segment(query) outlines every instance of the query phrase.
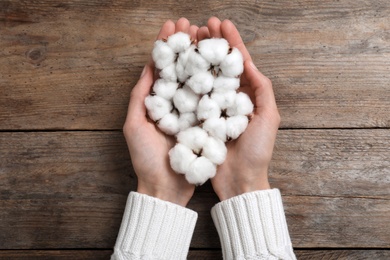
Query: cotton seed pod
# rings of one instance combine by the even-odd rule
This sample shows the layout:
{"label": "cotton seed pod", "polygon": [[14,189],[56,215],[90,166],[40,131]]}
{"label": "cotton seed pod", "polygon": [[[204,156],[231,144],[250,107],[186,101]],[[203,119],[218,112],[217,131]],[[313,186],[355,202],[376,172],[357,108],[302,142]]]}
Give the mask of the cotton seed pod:
{"label": "cotton seed pod", "polygon": [[195,126],[187,129],[178,133],[177,138],[178,142],[186,146],[192,150],[196,153],[199,153],[205,144],[207,140],[208,135],[206,131],[201,128],[197,126]]}
{"label": "cotton seed pod", "polygon": [[167,42],[168,46],[176,53],[178,53],[184,51],[188,48],[189,48],[191,44],[191,40],[189,35],[185,33],[181,32],[178,32],[168,37]]}
{"label": "cotton seed pod", "polygon": [[196,116],[195,113],[191,112],[187,112],[189,113],[181,113],[179,117],[179,127],[180,131],[183,131],[189,128],[198,124],[198,121]]}
{"label": "cotton seed pod", "polygon": [[208,137],[208,138],[202,150],[202,156],[203,156],[207,158],[213,163],[219,165],[223,163],[225,161],[227,153],[227,149],[224,142],[217,138],[212,137]]}
{"label": "cotton seed pod", "polygon": [[202,126],[202,127],[209,135],[219,139],[224,142],[226,142],[226,119],[224,118],[220,118],[216,117],[214,118],[210,118],[205,121],[204,122]]}
{"label": "cotton seed pod", "polygon": [[199,96],[191,90],[188,86],[184,86],[183,88],[177,90],[173,98],[173,103],[180,113],[184,113],[196,111],[198,104],[199,100]]}
{"label": "cotton seed pod", "polygon": [[200,53],[198,53],[196,48],[191,48],[188,57],[187,63],[185,67],[185,73],[191,76],[201,72],[207,72],[210,67],[210,63],[206,60],[204,59]]}
{"label": "cotton seed pod", "polygon": [[228,77],[221,75],[214,80],[213,88],[213,92],[222,92],[234,90],[234,91],[238,89],[240,85],[240,79],[238,78],[232,77]]}
{"label": "cotton seed pod", "polygon": [[247,94],[241,92],[236,94],[235,100],[234,104],[230,107],[227,108],[227,115],[231,116],[240,115],[248,115],[252,113],[253,111],[254,106],[249,97]]}
{"label": "cotton seed pod", "polygon": [[145,99],[145,105],[148,111],[148,114],[151,119],[155,121],[159,120],[164,116],[169,113],[172,109],[172,103],[165,99],[161,97],[157,96],[147,96]]}
{"label": "cotton seed pod", "polygon": [[210,160],[203,156],[197,158],[191,163],[189,168],[189,172],[185,174],[185,178],[189,183],[197,185],[201,185],[205,183],[209,178],[213,178],[215,176],[216,172],[216,165],[211,162]]}
{"label": "cotton seed pod", "polygon": [[159,79],[157,80],[156,80],[153,86],[153,91],[156,95],[161,97],[167,100],[171,100],[175,94],[178,87],[178,83],[169,81],[163,79]]}
{"label": "cotton seed pod", "polygon": [[160,71],[159,76],[160,74],[160,78],[167,80],[165,81],[177,82],[176,66],[175,63],[173,63],[171,64]]}
{"label": "cotton seed pod", "polygon": [[223,38],[213,38],[209,39],[206,39],[198,42],[198,48],[200,53],[207,61],[213,65],[217,65],[221,63],[225,58],[227,56],[229,49],[229,43]]}
{"label": "cotton seed pod", "polygon": [[167,45],[167,43],[161,40],[159,40],[155,42],[153,51],[152,52],[152,56],[155,63],[156,68],[161,69],[163,69],[168,66],[174,63],[176,55],[175,54],[171,48]]}
{"label": "cotton seed pod", "polygon": [[191,164],[197,157],[188,147],[182,144],[178,143],[169,151],[170,164],[173,170],[178,173],[184,174],[188,172]]}
{"label": "cotton seed pod", "polygon": [[168,113],[159,120],[158,125],[159,129],[165,133],[169,135],[173,135],[177,134],[180,130],[179,123],[179,116],[176,114],[178,113]]}
{"label": "cotton seed pod", "polygon": [[213,87],[214,77],[208,72],[201,72],[194,75],[187,80],[186,84],[197,94],[205,94],[211,91],[212,87]]}
{"label": "cotton seed pod", "polygon": [[227,55],[225,59],[221,62],[220,67],[221,70],[223,75],[229,77],[237,77],[243,73],[243,57],[241,53],[237,48],[233,48],[231,53]]}
{"label": "cotton seed pod", "polygon": [[215,101],[219,106],[222,110],[226,109],[235,105],[236,93],[236,91],[230,90],[229,91],[221,92],[213,92],[211,95],[211,99]]}
{"label": "cotton seed pod", "polygon": [[212,100],[208,95],[204,95],[199,102],[197,110],[197,114],[198,120],[204,121],[210,118],[219,118],[221,114],[221,110],[216,101]]}
{"label": "cotton seed pod", "polygon": [[241,115],[237,115],[237,116],[230,117],[226,119],[226,135],[232,139],[237,139],[245,130],[248,124],[248,118],[245,116]]}

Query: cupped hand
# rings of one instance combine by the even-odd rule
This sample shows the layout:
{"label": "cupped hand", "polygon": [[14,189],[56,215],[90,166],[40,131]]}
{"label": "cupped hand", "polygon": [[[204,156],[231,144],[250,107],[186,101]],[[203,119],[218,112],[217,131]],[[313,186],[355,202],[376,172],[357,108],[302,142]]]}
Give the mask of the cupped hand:
{"label": "cupped hand", "polygon": [[[159,131],[155,124],[148,119],[144,102],[145,98],[149,93],[154,81],[154,65],[151,60],[144,68],[140,78],[131,93],[130,101],[126,120],[124,125],[123,130],[129,150],[134,170],[138,178],[138,184],[137,191],[157,198],[175,203],[184,206],[188,203],[194,192],[195,187],[187,182],[183,175],[176,174],[171,168],[169,163],[168,152],[174,145],[175,141],[173,137],[166,135]],[[166,38],[176,32],[182,31],[190,34],[194,40],[197,36],[198,27],[190,24],[187,19],[181,18],[175,23],[169,20],[163,25],[157,38],[158,39]]]}
{"label": "cupped hand", "polygon": [[239,90],[248,94],[251,98],[255,105],[254,114],[245,132],[237,139],[227,143],[228,152],[227,157],[224,163],[218,167],[217,174],[211,181],[214,189],[220,200],[225,200],[244,193],[258,190],[269,189],[268,174],[268,169],[271,159],[276,136],[280,121],[280,118],[276,104],[271,81],[260,72],[255,67],[238,31],[232,22],[228,20],[222,22],[218,19],[214,17],[209,19],[207,27],[201,27],[198,31],[198,41],[208,37],[223,37],[228,41],[231,47],[235,47],[239,49],[243,55],[244,59],[244,71],[241,77],[241,85]]}

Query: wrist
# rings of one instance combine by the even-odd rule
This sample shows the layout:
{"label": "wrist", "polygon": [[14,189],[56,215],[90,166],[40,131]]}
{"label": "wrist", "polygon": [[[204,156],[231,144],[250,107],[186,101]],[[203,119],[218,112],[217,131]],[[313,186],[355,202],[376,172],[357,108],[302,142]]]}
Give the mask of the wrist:
{"label": "wrist", "polygon": [[223,201],[231,198],[237,196],[247,193],[262,190],[267,190],[271,189],[267,176],[263,177],[257,177],[254,179],[237,180],[237,181],[231,183],[230,187],[228,186],[221,191],[217,194],[221,202],[222,201]]}
{"label": "wrist", "polygon": [[178,191],[170,189],[158,187],[153,187],[149,185],[146,185],[141,182],[139,182],[137,188],[137,192],[143,194],[160,199],[161,200],[167,201],[181,206],[186,207],[192,195],[186,194],[181,191]]}

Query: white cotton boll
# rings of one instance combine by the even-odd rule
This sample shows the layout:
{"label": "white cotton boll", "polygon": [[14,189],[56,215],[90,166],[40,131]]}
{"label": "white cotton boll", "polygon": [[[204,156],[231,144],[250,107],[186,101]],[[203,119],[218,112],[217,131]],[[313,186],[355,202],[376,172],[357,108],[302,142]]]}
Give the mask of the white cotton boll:
{"label": "white cotton boll", "polygon": [[237,48],[233,48],[231,53],[227,55],[225,59],[221,62],[220,66],[220,70],[221,70],[223,75],[229,77],[236,77],[243,73],[243,57],[241,53]]}
{"label": "white cotton boll", "polygon": [[204,95],[201,99],[198,104],[197,112],[197,116],[199,120],[205,120],[211,118],[219,118],[221,114],[221,110],[219,106],[216,101],[212,100],[208,95]]}
{"label": "white cotton boll", "polygon": [[164,116],[161,119],[158,123],[158,128],[159,126],[160,130],[169,135],[173,135],[177,134],[180,130],[179,125],[179,116],[175,113],[169,113]]}
{"label": "white cotton boll", "polygon": [[227,149],[224,142],[217,138],[212,137],[208,137],[206,143],[203,147],[202,152],[202,156],[203,156],[209,159],[213,163],[218,165],[222,164],[225,160],[226,159]]}
{"label": "white cotton boll", "polygon": [[235,103],[236,96],[236,92],[233,90],[229,90],[231,91],[221,92],[213,92],[211,95],[211,99],[212,99],[217,102],[217,103],[222,110],[223,110],[234,105]]}
{"label": "white cotton boll", "polygon": [[182,52],[183,51],[187,49],[191,44],[191,42],[190,35],[187,34],[182,32],[178,32],[168,37],[167,42],[168,46],[176,53]]}
{"label": "white cotton boll", "polygon": [[176,67],[175,63],[173,63],[168,66],[162,69],[159,74],[161,76],[159,77],[168,81],[175,82],[177,82]]}
{"label": "white cotton boll", "polygon": [[237,116],[230,117],[226,119],[226,135],[232,139],[237,139],[245,130],[248,124],[248,118],[245,116],[241,115],[237,115]]}
{"label": "white cotton boll", "polygon": [[157,80],[156,80],[153,86],[153,90],[156,95],[165,98],[163,99],[171,100],[175,94],[178,87],[178,83],[177,82],[173,82],[167,81],[163,79],[159,79]]}
{"label": "white cotton boll", "polygon": [[240,80],[239,78],[231,77],[226,77],[222,75],[219,75],[214,81],[213,87],[213,91],[218,92],[224,92],[230,90],[236,90],[239,88],[240,84]]}
{"label": "white cotton boll", "polygon": [[195,160],[197,157],[188,147],[182,144],[178,143],[169,151],[169,154],[170,164],[173,170],[178,173],[184,174],[188,172],[189,172],[190,166]]}
{"label": "white cotton boll", "polygon": [[207,72],[210,67],[210,63],[201,56],[198,52],[196,48],[193,47],[189,49],[189,52],[187,62],[185,68],[185,73],[191,76],[201,72]]}
{"label": "white cotton boll", "polygon": [[178,142],[186,146],[191,149],[196,153],[197,153],[201,150],[205,143],[207,139],[208,135],[206,131],[201,128],[197,126],[195,126],[187,129],[178,133],[177,138]]}
{"label": "white cotton boll", "polygon": [[189,172],[185,174],[185,177],[189,183],[197,185],[201,185],[205,183],[209,178],[213,178],[215,176],[216,172],[216,165],[214,164],[208,159],[202,156],[197,158],[190,164],[190,170]]}
{"label": "white cotton boll", "polygon": [[195,113],[191,112],[187,113],[184,113],[180,114],[179,119],[179,127],[180,131],[186,130],[187,129],[198,124],[198,121],[196,116]]}
{"label": "white cotton boll", "polygon": [[145,99],[145,105],[148,111],[148,114],[151,119],[155,121],[159,120],[164,116],[169,113],[172,109],[172,103],[167,100],[161,97],[157,96],[147,96]]}
{"label": "white cotton boll", "polygon": [[229,48],[229,44],[226,39],[222,38],[213,38],[211,39],[207,39],[200,41],[199,40],[198,47],[199,51],[204,58],[209,62],[214,65],[218,65],[219,64],[224,60],[228,53]]}
{"label": "white cotton boll", "polygon": [[226,122],[225,118],[219,118],[215,117],[217,118],[210,118],[205,121],[202,126],[203,129],[208,132],[209,135],[217,138],[224,142],[226,142]]}
{"label": "white cotton boll", "polygon": [[191,90],[188,86],[184,86],[183,88],[177,90],[173,98],[174,106],[178,109],[180,113],[192,112],[196,110],[198,105],[199,100],[199,96]]}
{"label": "white cotton boll", "polygon": [[189,75],[186,73],[185,68],[185,64],[184,64],[177,62],[176,65],[176,73],[177,79],[178,81],[183,83],[188,79]]}
{"label": "white cotton boll", "polygon": [[167,43],[161,40],[159,40],[155,42],[153,51],[152,52],[152,56],[155,63],[156,68],[161,69],[162,69],[173,63],[174,63],[176,55],[175,54],[171,48],[167,45]]}
{"label": "white cotton boll", "polygon": [[228,108],[227,111],[227,115],[231,116],[238,115],[248,115],[252,113],[253,111],[253,104],[248,95],[242,92],[236,94],[234,105]]}
{"label": "white cotton boll", "polygon": [[214,77],[208,72],[202,72],[194,75],[189,79],[188,79],[186,83],[195,93],[200,94],[205,94],[211,91],[212,87],[213,87]]}

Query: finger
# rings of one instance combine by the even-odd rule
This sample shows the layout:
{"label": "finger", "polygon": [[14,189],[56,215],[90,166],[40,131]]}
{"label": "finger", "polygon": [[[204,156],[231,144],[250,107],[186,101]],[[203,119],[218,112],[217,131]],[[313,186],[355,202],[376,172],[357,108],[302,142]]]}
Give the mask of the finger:
{"label": "finger", "polygon": [[190,23],[186,18],[183,17],[181,18],[176,22],[175,29],[175,33],[179,32],[183,32],[188,34],[189,33]]}
{"label": "finger", "polygon": [[221,30],[223,37],[224,38],[228,41],[231,47],[235,47],[239,49],[242,54],[244,58],[244,61],[248,60],[252,60],[251,59],[250,55],[246,48],[238,31],[234,24],[229,20],[224,20],[221,24]]}
{"label": "finger", "polygon": [[197,33],[199,29],[199,27],[195,25],[191,25],[189,29],[189,32],[191,40],[197,40]]}
{"label": "finger", "polygon": [[169,36],[173,34],[174,34],[175,30],[175,23],[173,21],[169,20],[165,22],[160,31],[157,37],[157,40],[165,39]]}
{"label": "finger", "polygon": [[211,17],[208,21],[208,26],[207,26],[209,30],[210,34],[211,37],[218,38],[222,38],[221,25],[221,21],[216,17]]}
{"label": "finger", "polygon": [[197,40],[200,41],[204,39],[210,38],[210,33],[208,27],[204,26],[200,27],[202,28],[199,28],[197,35]]}
{"label": "finger", "polygon": [[275,109],[277,108],[274,94],[271,81],[258,70],[251,60],[244,63],[244,72],[248,82],[252,89],[255,95],[255,103],[256,109],[254,113],[259,114],[266,109]]}
{"label": "finger", "polygon": [[139,122],[143,121],[147,121],[146,116],[145,118],[146,112],[146,108],[144,104],[144,100],[149,94],[151,88],[153,84],[153,73],[154,69],[152,61],[148,61],[150,62],[145,66],[140,78],[137,83],[132,90],[131,93],[128,111],[126,121],[130,120]]}

